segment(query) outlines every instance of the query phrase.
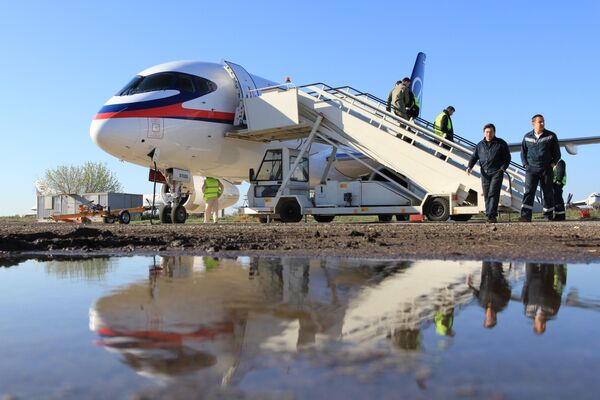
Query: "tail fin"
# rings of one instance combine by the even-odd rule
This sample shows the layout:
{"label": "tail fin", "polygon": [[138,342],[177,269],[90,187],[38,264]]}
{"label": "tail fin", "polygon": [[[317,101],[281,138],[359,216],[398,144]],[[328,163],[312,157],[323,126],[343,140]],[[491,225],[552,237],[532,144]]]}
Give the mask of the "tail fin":
{"label": "tail fin", "polygon": [[422,52],[419,52],[416,59],[413,69],[411,77],[411,89],[413,93],[418,100],[421,110],[423,106],[422,100],[423,92],[424,74],[425,66],[426,54]]}

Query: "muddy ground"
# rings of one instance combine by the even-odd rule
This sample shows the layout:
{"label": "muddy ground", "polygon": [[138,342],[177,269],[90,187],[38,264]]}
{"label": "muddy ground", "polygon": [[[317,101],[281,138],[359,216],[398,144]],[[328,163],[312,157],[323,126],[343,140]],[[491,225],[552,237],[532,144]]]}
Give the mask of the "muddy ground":
{"label": "muddy ground", "polygon": [[8,265],[17,258],[34,255],[117,255],[137,253],[150,254],[171,254],[175,253],[235,255],[241,254],[372,257],[520,260],[600,262],[600,221],[583,221],[485,224],[481,222],[411,223],[353,223],[245,224],[123,225],[98,224],[82,225],[54,223],[26,223],[6,222],[0,223],[0,265]]}

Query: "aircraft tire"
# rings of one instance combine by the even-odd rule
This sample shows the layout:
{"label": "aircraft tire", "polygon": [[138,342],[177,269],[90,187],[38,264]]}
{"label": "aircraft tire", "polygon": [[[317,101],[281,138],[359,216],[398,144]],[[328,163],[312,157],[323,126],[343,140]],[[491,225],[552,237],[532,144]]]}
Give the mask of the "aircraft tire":
{"label": "aircraft tire", "polygon": [[168,224],[172,222],[171,219],[171,206],[165,205],[166,206],[161,206],[159,210],[159,218],[161,223]]}
{"label": "aircraft tire", "polygon": [[399,222],[405,221],[409,221],[410,220],[410,216],[407,214],[396,214],[396,220]]}
{"label": "aircraft tire", "polygon": [[184,224],[187,218],[187,212],[184,206],[180,205],[175,206],[177,207],[172,208],[172,209],[170,213],[170,218],[173,223],[178,224]]}
{"label": "aircraft tire", "polygon": [[381,222],[388,222],[392,221],[393,215],[389,214],[382,214],[378,215],[378,220]]}
{"label": "aircraft tire", "polygon": [[444,197],[432,197],[427,203],[424,213],[428,220],[433,221],[439,222],[448,220],[450,214],[450,210],[448,198]]}

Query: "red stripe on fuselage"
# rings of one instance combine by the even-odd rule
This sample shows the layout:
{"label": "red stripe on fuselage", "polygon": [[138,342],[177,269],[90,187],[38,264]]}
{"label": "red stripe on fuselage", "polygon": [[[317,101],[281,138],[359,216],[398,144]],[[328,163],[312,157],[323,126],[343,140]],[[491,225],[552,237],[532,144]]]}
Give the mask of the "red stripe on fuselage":
{"label": "red stripe on fuselage", "polygon": [[121,111],[96,114],[95,119],[97,120],[113,118],[134,118],[138,117],[159,118],[178,118],[228,120],[233,121],[234,117],[234,113],[183,108],[180,103],[175,105],[128,111],[127,110]]}

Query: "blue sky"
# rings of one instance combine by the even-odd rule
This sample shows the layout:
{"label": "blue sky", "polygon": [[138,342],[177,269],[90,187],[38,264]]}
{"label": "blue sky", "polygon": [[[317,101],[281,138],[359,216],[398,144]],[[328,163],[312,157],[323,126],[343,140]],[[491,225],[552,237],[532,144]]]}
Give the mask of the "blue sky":
{"label": "blue sky", "polygon": [[[320,81],[336,86],[346,84],[384,98],[396,80],[410,74],[417,52],[427,53],[422,116],[431,120],[447,105],[455,106],[454,124],[456,133],[474,141],[481,139],[481,127],[489,121],[496,124],[498,135],[510,142],[520,142],[524,133],[531,129],[530,116],[541,112],[546,118],[546,126],[561,138],[600,135],[600,128],[597,122],[600,61],[598,49],[600,2],[518,1],[487,2],[477,1],[359,2],[355,4],[344,1],[245,2],[231,0],[226,2],[186,1],[113,1],[3,2],[0,8],[3,21],[0,25],[2,149],[0,164],[5,177],[3,195],[0,199],[0,215],[26,214],[35,202],[34,182],[48,169],[63,164],[82,164],[88,160],[104,162],[117,174],[127,193],[151,193],[146,169],[114,159],[93,144],[89,136],[89,122],[105,101],[142,69],[172,60],[195,60],[217,62],[224,58],[243,65],[250,72],[277,81],[289,75],[297,85]],[[574,192],[576,200],[600,189],[597,169],[600,145],[580,146],[578,156],[564,155],[568,172],[567,192]]]}

